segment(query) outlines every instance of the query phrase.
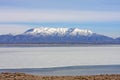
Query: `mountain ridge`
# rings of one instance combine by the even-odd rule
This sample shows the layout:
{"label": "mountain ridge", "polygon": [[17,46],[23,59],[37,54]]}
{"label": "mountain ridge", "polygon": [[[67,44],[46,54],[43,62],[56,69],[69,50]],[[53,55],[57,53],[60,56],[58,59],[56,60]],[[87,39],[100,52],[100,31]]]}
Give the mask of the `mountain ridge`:
{"label": "mountain ridge", "polygon": [[92,35],[93,32],[90,30],[85,30],[77,28],[53,28],[43,27],[39,27],[41,28],[36,28],[30,29],[25,32],[25,34],[33,34],[46,35],[44,36],[49,35],[54,35],[55,34],[63,36],[66,35],[72,35],[73,36],[77,34],[82,35],[86,35],[84,36],[91,35]]}
{"label": "mountain ridge", "polygon": [[32,44],[30,43],[35,44],[120,44],[120,38],[116,38],[116,39],[103,35],[97,34],[98,33],[93,33],[91,30],[75,28],[55,28],[39,27],[41,28],[36,28],[30,29],[21,34],[17,35],[7,34],[9,35],[0,35],[0,43],[6,44],[4,43],[9,43],[14,44],[12,43],[20,44],[24,43],[25,44]]}

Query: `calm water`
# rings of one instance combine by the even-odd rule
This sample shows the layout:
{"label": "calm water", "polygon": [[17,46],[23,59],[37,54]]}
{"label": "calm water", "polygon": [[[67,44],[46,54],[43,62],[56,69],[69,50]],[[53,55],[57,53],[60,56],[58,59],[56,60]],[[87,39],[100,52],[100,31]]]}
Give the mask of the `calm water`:
{"label": "calm water", "polygon": [[[117,65],[117,66],[117,69],[116,66],[112,66],[112,67],[109,66],[97,68],[98,69],[92,68],[92,69],[88,67],[89,68],[81,69],[83,70],[82,72],[79,66],[79,70],[71,68],[70,70],[67,70],[67,68],[64,69],[62,73],[62,70],[61,70],[58,69],[57,73],[55,71],[55,74],[60,73],[58,74],[65,73],[70,73],[70,72],[75,74],[86,73],[87,75],[87,71],[91,71],[89,72],[92,73],[91,70],[97,73],[97,72],[100,73],[99,71],[104,72],[116,73],[120,73],[120,66],[119,67],[118,65],[120,65],[120,50],[120,46],[110,46],[112,47],[106,46],[94,46],[90,47],[1,47],[0,50],[0,69],[5,69],[22,68],[35,68],[33,69],[39,68],[45,68],[56,67],[71,66],[75,66],[92,65]],[[43,73],[45,71],[46,69],[43,69]],[[39,72],[36,72],[32,71],[32,72],[37,73]],[[44,75],[46,74],[48,73],[44,73]],[[40,70],[42,69],[38,69]],[[67,74],[69,75],[71,74]],[[104,71],[101,71],[102,70]]]}
{"label": "calm water", "polygon": [[43,76],[45,75],[50,76],[54,76],[52,75],[57,76],[70,76],[85,75],[93,75],[108,74],[120,74],[120,65],[99,65],[95,66],[77,66],[63,67],[49,68],[32,68],[18,69],[0,69],[0,72],[19,72],[31,74],[38,75],[43,75]]}

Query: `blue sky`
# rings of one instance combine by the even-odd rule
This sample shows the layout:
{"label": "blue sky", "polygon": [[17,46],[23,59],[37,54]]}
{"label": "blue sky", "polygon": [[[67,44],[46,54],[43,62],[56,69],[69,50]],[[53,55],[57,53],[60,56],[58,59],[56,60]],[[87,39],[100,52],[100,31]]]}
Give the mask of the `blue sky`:
{"label": "blue sky", "polygon": [[31,28],[42,26],[49,27],[78,27],[84,29],[89,29],[97,33],[106,35],[114,37],[119,37],[120,35],[120,0],[0,0],[0,34],[15,33],[19,33],[23,32],[28,29]]}

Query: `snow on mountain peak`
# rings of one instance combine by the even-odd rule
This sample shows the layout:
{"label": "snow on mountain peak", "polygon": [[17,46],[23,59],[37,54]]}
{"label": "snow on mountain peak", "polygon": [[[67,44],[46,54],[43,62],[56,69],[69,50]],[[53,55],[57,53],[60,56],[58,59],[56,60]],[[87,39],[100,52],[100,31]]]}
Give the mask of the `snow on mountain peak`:
{"label": "snow on mountain peak", "polygon": [[76,34],[81,35],[85,35],[85,36],[93,34],[94,33],[90,30],[85,29],[87,30],[85,30],[77,28],[75,28],[74,31],[73,31],[69,34],[74,35],[78,35]]}
{"label": "snow on mountain peak", "polygon": [[38,27],[40,28],[35,28],[27,30],[25,33],[25,34],[29,34],[36,35],[34,34],[47,35],[57,35],[55,34],[60,35],[74,35],[72,36],[77,35],[81,35],[88,36],[86,35],[91,35],[94,33],[90,30],[85,30],[77,28],[56,28],[42,27]]}

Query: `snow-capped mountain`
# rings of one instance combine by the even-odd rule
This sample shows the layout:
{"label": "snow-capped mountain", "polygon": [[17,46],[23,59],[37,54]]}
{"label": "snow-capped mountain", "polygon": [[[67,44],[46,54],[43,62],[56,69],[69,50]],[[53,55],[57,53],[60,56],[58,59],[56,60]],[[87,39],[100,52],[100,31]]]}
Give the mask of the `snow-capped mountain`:
{"label": "snow-capped mountain", "polygon": [[113,44],[115,43],[120,44],[120,38],[113,39],[113,38],[106,36],[95,33],[90,30],[85,30],[77,28],[55,28],[39,27],[41,28],[36,28],[30,29],[26,31],[22,34],[16,35],[8,34],[10,35],[0,35],[0,43],[4,44],[5,42],[5,44],[7,43],[22,44],[20,43],[25,44],[84,44],[82,43],[89,44]]}
{"label": "snow-capped mountain", "polygon": [[93,33],[93,32],[89,30],[85,30],[77,28],[53,28],[43,27],[39,27],[41,28],[36,28],[27,30],[25,33],[26,34],[36,35],[37,34],[45,36],[48,35],[52,35],[50,36],[54,35],[52,36],[57,35],[62,36],[69,35],[73,36],[78,35],[82,35],[86,36],[94,34]]}

